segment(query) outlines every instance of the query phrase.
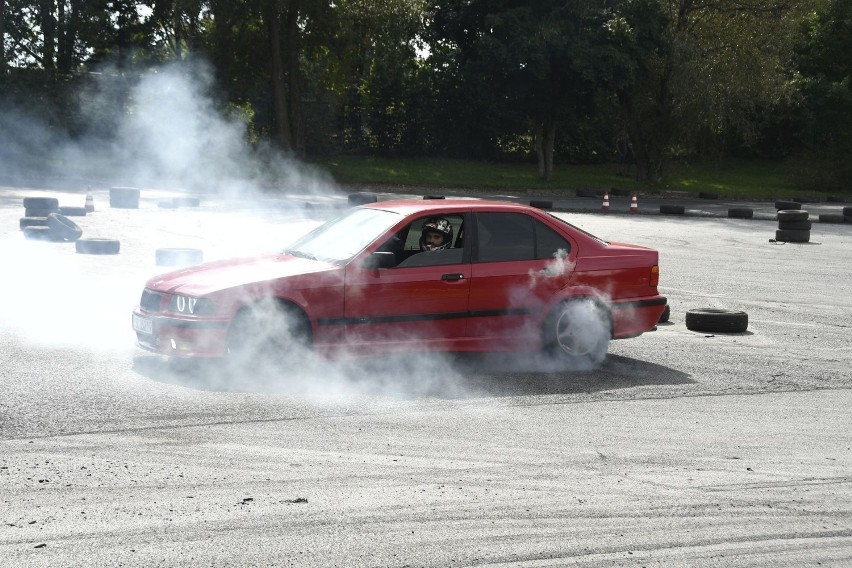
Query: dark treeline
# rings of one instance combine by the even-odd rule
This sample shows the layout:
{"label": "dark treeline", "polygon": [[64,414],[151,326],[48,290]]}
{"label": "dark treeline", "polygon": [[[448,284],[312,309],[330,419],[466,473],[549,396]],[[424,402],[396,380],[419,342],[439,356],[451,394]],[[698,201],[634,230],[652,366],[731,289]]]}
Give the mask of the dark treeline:
{"label": "dark treeline", "polygon": [[41,117],[54,135],[110,137],[114,113],[105,111],[96,122],[79,109],[91,106],[106,83],[118,114],[134,112],[130,87],[141,76],[166,64],[186,65],[189,74],[200,64],[210,70],[209,93],[222,112],[245,122],[248,139],[254,145],[270,143],[286,154],[309,159],[344,153],[402,156],[439,156],[481,160],[513,160],[537,163],[541,177],[548,180],[555,164],[612,161],[617,137],[630,135],[639,181],[655,183],[671,158],[714,159],[732,155],[783,159],[802,186],[848,190],[852,175],[852,1],[833,0],[334,0],[0,0],[0,105]]}

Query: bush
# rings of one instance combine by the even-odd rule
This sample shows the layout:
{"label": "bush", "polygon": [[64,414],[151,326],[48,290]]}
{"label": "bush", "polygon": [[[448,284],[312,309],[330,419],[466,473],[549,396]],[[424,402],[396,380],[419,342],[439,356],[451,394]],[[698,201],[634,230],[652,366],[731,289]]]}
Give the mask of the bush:
{"label": "bush", "polygon": [[815,190],[827,192],[852,192],[852,162],[848,153],[837,151],[818,153],[814,152],[801,152],[788,159],[785,165],[785,176],[796,186],[805,190]]}

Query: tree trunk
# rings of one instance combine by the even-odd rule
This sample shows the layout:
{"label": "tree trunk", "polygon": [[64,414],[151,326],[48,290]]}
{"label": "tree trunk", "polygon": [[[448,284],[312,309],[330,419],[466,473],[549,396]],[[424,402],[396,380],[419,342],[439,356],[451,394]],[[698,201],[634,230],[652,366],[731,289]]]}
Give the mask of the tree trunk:
{"label": "tree trunk", "polygon": [[47,74],[52,76],[55,70],[56,34],[56,20],[54,16],[54,9],[55,5],[53,0],[40,0],[40,17],[43,39],[42,62],[43,67]]}
{"label": "tree trunk", "polygon": [[5,47],[5,29],[4,25],[5,19],[5,0],[0,0],[0,84],[4,81],[6,70]]}
{"label": "tree trunk", "polygon": [[544,127],[542,123],[536,121],[534,128],[534,136],[538,168],[538,174],[540,179],[545,179],[546,172],[545,163],[544,138]]}
{"label": "tree trunk", "polygon": [[544,132],[545,138],[544,156],[545,162],[545,180],[550,181],[552,177],[554,165],[554,151],[556,128],[556,124],[554,120],[548,119],[545,124]]}
{"label": "tree trunk", "polygon": [[292,150],[292,132],[287,94],[286,73],[281,34],[281,15],[280,6],[278,0],[273,0],[268,4],[267,17],[267,24],[269,36],[272,72],[272,110],[274,137],[282,149],[288,152]]}
{"label": "tree trunk", "polygon": [[625,92],[620,92],[618,96],[632,146],[632,157],[636,167],[635,180],[641,183],[656,184],[662,180],[665,162],[665,150],[671,138],[671,125],[669,104],[666,99],[667,90],[665,81],[651,104],[635,103],[633,97]]}
{"label": "tree trunk", "polygon": [[534,137],[535,139],[539,178],[548,181],[552,178],[554,159],[554,151],[556,127],[556,122],[551,119],[546,119],[542,121],[536,121]]}
{"label": "tree trunk", "polygon": [[68,4],[68,9],[66,12],[66,4],[63,0],[57,3],[58,10],[57,17],[57,69],[62,74],[69,74],[73,65],[73,52],[76,35],[76,10],[75,1],[71,0]]}
{"label": "tree trunk", "polygon": [[305,141],[301,101],[299,51],[299,33],[298,22],[299,0],[291,0],[287,17],[287,71],[289,91],[289,116],[291,128],[291,147],[298,155],[304,155]]}
{"label": "tree trunk", "polygon": [[175,6],[173,13],[174,43],[174,53],[177,61],[181,61],[183,58],[183,41],[184,35],[182,14],[179,8]]}

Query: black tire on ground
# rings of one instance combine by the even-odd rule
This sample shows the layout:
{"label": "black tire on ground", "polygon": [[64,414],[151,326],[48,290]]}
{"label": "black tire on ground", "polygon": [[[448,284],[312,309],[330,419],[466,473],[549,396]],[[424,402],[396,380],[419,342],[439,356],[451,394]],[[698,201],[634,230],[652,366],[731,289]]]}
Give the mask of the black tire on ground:
{"label": "black tire on ground", "polygon": [[425,200],[438,200],[445,199],[445,196],[441,195],[424,195],[423,198]]}
{"label": "black tire on ground", "polygon": [[48,241],[55,241],[54,233],[49,226],[28,226],[22,228],[25,238],[33,240]]}
{"label": "black tire on ground", "polygon": [[157,266],[190,266],[203,262],[203,251],[199,249],[189,248],[160,248],[155,251],[155,261]]}
{"label": "black tire on ground", "polygon": [[47,217],[21,217],[19,223],[20,228],[22,231],[25,227],[34,226],[47,227]]}
{"label": "black tire on ground", "polygon": [[670,318],[670,306],[667,304],[664,309],[657,323],[661,323],[668,322]]}
{"label": "black tire on ground", "polygon": [[114,208],[137,209],[139,206],[140,191],[138,188],[128,187],[112,187],[110,190],[110,207]]}
{"label": "black tire on ground", "polygon": [[846,201],[842,198],[837,196],[831,195],[826,196],[826,201],[830,203],[842,203]]}
{"label": "black tire on ground", "polygon": [[175,207],[200,207],[200,198],[190,197],[177,197],[172,199],[172,202]]}
{"label": "black tire on ground", "polygon": [[685,321],[687,329],[694,331],[730,333],[741,333],[746,331],[748,324],[748,316],[745,312],[711,308],[700,308],[696,309],[688,310],[685,315]]}
{"label": "black tire on ground", "polygon": [[818,218],[820,223],[835,223],[840,224],[846,222],[846,216],[839,214],[820,214]]}
{"label": "black tire on ground", "polygon": [[86,216],[87,214],[85,207],[59,207],[58,213],[65,216]]}
{"label": "black tire on ground", "polygon": [[779,210],[777,213],[777,217],[778,221],[803,221],[808,220],[809,216],[808,211],[802,210]]}
{"label": "black tire on ground", "polygon": [[551,210],[553,207],[553,202],[548,200],[530,200],[528,204],[532,207],[545,210]]}
{"label": "black tire on ground", "polygon": [[794,197],[793,200],[794,202],[803,204],[808,203],[815,203],[818,201],[812,198]]}
{"label": "black tire on ground", "polygon": [[23,206],[27,209],[49,209],[54,210],[59,207],[59,202],[57,198],[47,197],[27,197],[23,199]]}
{"label": "black tire on ground", "polygon": [[631,190],[624,188],[611,188],[609,192],[611,196],[629,196],[631,192]]}
{"label": "black tire on ground", "polygon": [[59,211],[58,207],[54,208],[31,207],[25,209],[25,217],[46,217],[52,213],[56,213]]}
{"label": "black tire on ground", "polygon": [[162,200],[158,202],[158,207],[164,209],[174,209],[176,206],[173,200]]}
{"label": "black tire on ground", "polygon": [[75,242],[76,252],[82,254],[118,254],[120,250],[120,240],[98,238],[80,239]]}
{"label": "black tire on ground", "polygon": [[844,223],[848,223],[846,224],[852,223],[852,216],[845,216],[844,219]]}
{"label": "black tire on ground", "polygon": [[797,210],[801,209],[801,204],[793,201],[776,201],[775,206],[776,210]]}
{"label": "black tire on ground", "polygon": [[809,242],[810,238],[810,231],[800,230],[787,230],[777,229],[775,240],[781,242]]}
{"label": "black tire on ground", "polygon": [[743,207],[739,208],[728,208],[728,218],[734,218],[749,219],[753,218],[754,212],[752,208]]}
{"label": "black tire on ground", "polygon": [[283,366],[291,367],[308,354],[312,346],[312,331],[310,323],[304,312],[292,305],[274,298],[266,298],[240,310],[230,324],[227,337],[227,357],[230,364],[239,368],[250,367],[253,372],[265,373],[265,371],[279,369]]}
{"label": "black tire on ground", "polygon": [[683,215],[685,212],[685,207],[681,205],[660,205],[660,214],[677,215]]}
{"label": "black tire on ground", "polygon": [[799,230],[810,231],[812,227],[812,221],[778,221],[778,229],[787,230]]}
{"label": "black tire on ground", "polygon": [[56,240],[67,241],[75,241],[82,236],[82,229],[76,223],[65,216],[56,213],[52,213],[47,218],[47,225],[51,229]]}
{"label": "black tire on ground", "polygon": [[852,207],[848,206],[844,206],[846,207],[843,207],[843,215],[848,217],[851,216],[852,216]]}
{"label": "black tire on ground", "polygon": [[585,367],[596,367],[605,359],[612,334],[612,325],[611,316],[606,308],[599,303],[589,299],[577,299],[564,302],[555,307],[545,320],[542,339],[545,352],[560,361]]}
{"label": "black tire on ground", "polygon": [[718,193],[706,192],[700,192],[699,194],[699,198],[703,199],[714,200],[719,199],[719,196],[720,197]]}
{"label": "black tire on ground", "polygon": [[577,189],[574,194],[578,197],[587,198],[591,198],[598,197],[600,193],[596,190],[590,189]]}

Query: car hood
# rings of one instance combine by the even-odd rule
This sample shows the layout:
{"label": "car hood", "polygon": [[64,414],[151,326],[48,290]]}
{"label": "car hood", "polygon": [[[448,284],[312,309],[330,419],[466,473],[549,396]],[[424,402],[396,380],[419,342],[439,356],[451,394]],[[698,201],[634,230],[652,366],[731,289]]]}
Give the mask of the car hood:
{"label": "car hood", "polygon": [[226,289],[284,278],[318,273],[342,269],[339,266],[321,261],[296,257],[284,254],[268,254],[261,256],[210,262],[159,275],[148,280],[146,287],[160,292],[179,293],[196,296],[202,296]]}

